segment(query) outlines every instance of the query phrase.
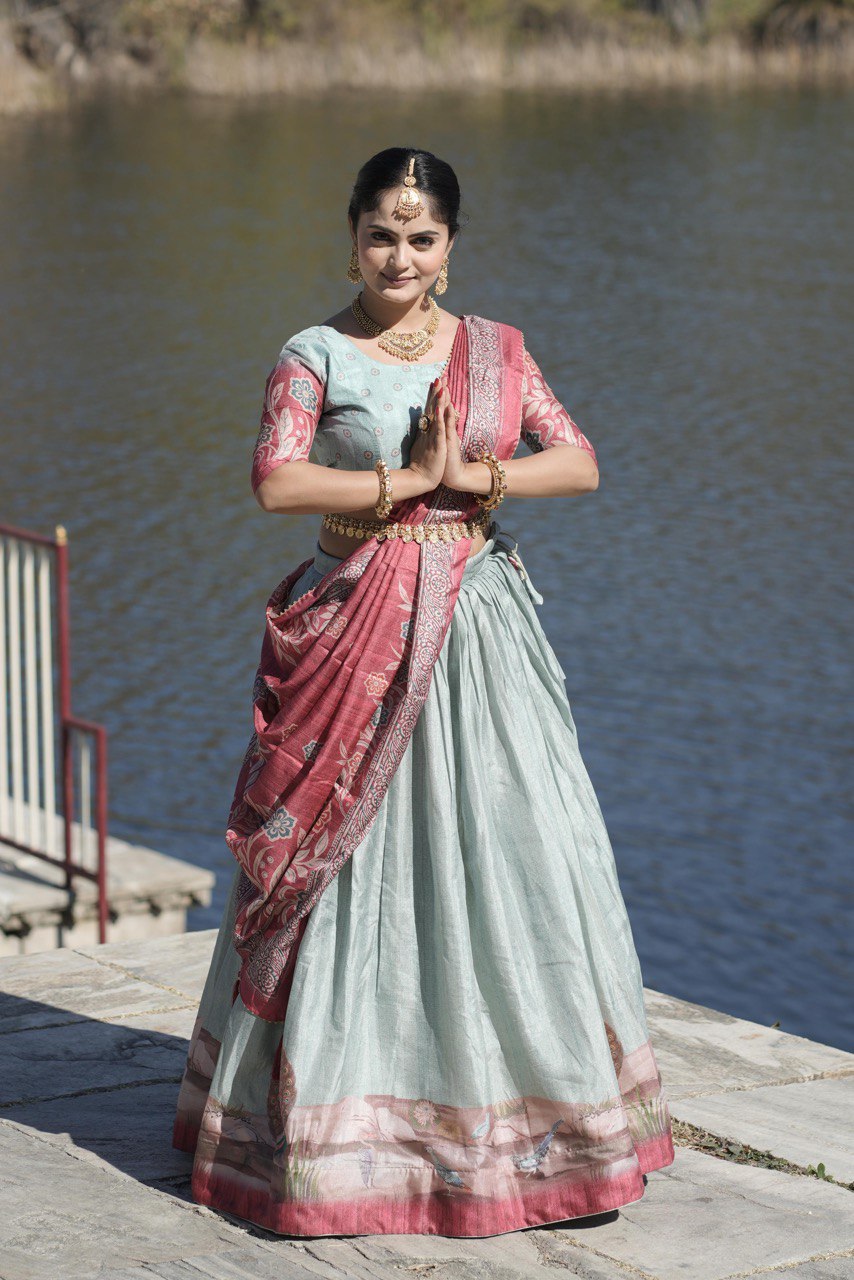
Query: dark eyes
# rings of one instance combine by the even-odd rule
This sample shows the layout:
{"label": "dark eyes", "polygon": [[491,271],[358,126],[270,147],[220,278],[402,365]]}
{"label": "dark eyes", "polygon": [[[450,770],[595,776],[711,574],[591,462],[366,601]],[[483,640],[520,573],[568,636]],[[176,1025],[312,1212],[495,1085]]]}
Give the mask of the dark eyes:
{"label": "dark eyes", "polygon": [[[422,236],[420,237],[416,237],[414,243],[420,243],[427,247],[432,247],[435,242],[430,236]],[[386,233],[378,232],[372,233],[372,238],[388,239]]]}

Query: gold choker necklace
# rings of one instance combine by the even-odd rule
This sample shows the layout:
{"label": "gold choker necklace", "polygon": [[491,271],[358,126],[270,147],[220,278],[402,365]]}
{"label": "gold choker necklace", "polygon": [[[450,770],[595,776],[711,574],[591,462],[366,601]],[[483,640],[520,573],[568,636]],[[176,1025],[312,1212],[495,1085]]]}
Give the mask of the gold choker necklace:
{"label": "gold choker necklace", "polygon": [[384,350],[406,361],[415,361],[433,346],[432,338],[439,326],[440,320],[439,308],[432,296],[428,298],[431,314],[427,324],[422,328],[411,333],[397,333],[391,329],[386,329],[368,316],[360,302],[360,294],[351,301],[351,308],[358,324],[369,336],[377,338],[379,346]]}

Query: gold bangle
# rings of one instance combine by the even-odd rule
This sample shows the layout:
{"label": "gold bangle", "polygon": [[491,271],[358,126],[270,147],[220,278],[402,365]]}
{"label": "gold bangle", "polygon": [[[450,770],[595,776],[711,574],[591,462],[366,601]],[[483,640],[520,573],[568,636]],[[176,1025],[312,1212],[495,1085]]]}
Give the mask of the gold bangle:
{"label": "gold bangle", "polygon": [[391,480],[388,467],[384,459],[379,459],[375,464],[375,470],[379,478],[380,488],[378,501],[374,508],[379,519],[384,519],[388,514],[393,504]]}
{"label": "gold bangle", "polygon": [[477,494],[474,495],[479,505],[486,511],[490,511],[497,507],[504,498],[506,491],[506,474],[501,462],[493,451],[487,451],[477,460],[487,464],[492,472],[492,482],[489,494],[485,496]]}
{"label": "gold bangle", "polygon": [[486,465],[490,473],[490,488],[486,495],[475,494],[476,501],[486,510],[494,494],[496,486],[496,472],[487,453],[476,459]]}

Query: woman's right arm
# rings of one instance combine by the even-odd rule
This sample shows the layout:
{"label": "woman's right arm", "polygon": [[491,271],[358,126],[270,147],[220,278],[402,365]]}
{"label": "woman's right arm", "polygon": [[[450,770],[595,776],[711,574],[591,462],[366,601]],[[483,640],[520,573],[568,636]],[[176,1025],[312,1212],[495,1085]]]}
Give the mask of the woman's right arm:
{"label": "woman's right arm", "polygon": [[[303,514],[356,511],[374,507],[379,500],[379,480],[375,469],[352,471],[310,463],[308,457],[322,411],[324,386],[313,370],[294,352],[285,347],[267,379],[260,427],[253,454],[251,477],[252,491],[260,507],[267,512]],[[428,492],[436,485],[414,465],[390,470],[394,502]]]}

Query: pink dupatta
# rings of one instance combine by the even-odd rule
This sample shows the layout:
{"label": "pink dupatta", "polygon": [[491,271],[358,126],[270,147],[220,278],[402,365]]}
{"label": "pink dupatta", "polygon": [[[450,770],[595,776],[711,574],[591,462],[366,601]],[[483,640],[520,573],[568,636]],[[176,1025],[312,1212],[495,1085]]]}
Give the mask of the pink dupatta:
{"label": "pink dupatta", "polygon": [[[286,605],[289,593],[312,561],[301,562],[275,589],[266,606],[266,629],[253,692],[254,730],[242,762],[229,815],[226,840],[241,867],[233,941],[242,961],[236,988],[247,1010],[267,1020],[284,1020],[298,946],[312,906],[371,827],[426,699],[434,665],[451,621],[471,541],[373,539],[358,542],[352,553],[297,599]],[[524,346],[520,329],[472,315],[460,319],[445,377],[457,411],[463,456],[470,461],[489,448],[502,460],[513,456],[520,438]],[[430,493],[394,504],[388,520],[411,523],[468,520],[480,510],[474,496],[439,486]]]}

